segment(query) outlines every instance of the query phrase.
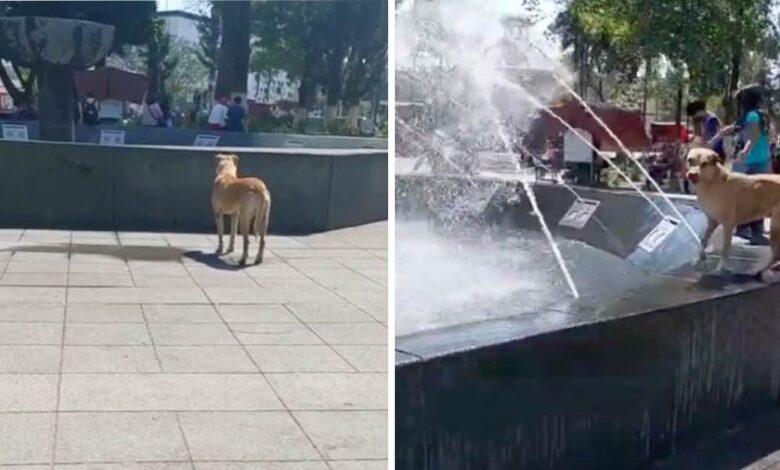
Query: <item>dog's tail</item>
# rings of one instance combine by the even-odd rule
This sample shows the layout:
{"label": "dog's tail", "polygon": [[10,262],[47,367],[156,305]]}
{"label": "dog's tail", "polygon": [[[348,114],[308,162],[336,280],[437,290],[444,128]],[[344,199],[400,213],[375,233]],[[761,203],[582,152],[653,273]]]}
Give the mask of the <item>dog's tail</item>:
{"label": "dog's tail", "polygon": [[263,200],[264,203],[258,204],[256,207],[256,211],[253,222],[253,231],[256,238],[263,237],[267,234],[267,230],[269,222],[271,201],[270,194],[266,189]]}

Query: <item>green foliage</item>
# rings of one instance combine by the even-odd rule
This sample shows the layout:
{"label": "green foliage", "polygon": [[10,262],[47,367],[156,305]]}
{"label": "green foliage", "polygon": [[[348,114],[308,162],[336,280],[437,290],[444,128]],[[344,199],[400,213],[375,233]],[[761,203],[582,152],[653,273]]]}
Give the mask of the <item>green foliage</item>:
{"label": "green foliage", "polygon": [[638,71],[646,64],[662,65],[673,86],[665,92],[675,94],[677,89],[688,88],[690,94],[704,97],[716,95],[728,98],[747,77],[742,68],[747,64],[751,72],[746,75],[754,77],[767,71],[766,62],[774,58],[770,52],[777,49],[777,32],[772,21],[772,0],[715,0],[704,2],[692,2],[688,0],[572,0],[556,19],[550,31],[560,37],[563,47],[572,51],[571,60],[577,71],[580,90],[603,99],[613,98],[593,93],[594,89],[610,79],[614,79],[616,89],[629,87],[638,77]]}
{"label": "green foliage", "polygon": [[300,80],[299,95],[304,106],[311,104],[311,98],[319,87],[327,91],[329,104],[335,104],[341,100],[351,105],[368,96],[378,82],[382,82],[387,66],[387,3],[380,1],[345,1],[291,2],[259,1],[253,3],[252,33],[257,39],[253,45],[253,54],[250,69],[258,73],[267,73],[278,70],[286,71],[289,77]]}
{"label": "green foliage", "polygon": [[213,82],[215,79],[218,66],[218,57],[221,34],[221,20],[219,14],[219,9],[210,3],[209,8],[210,12],[208,16],[202,16],[198,22],[197,27],[199,34],[199,49],[196,53],[198,59],[208,72],[209,80]]}

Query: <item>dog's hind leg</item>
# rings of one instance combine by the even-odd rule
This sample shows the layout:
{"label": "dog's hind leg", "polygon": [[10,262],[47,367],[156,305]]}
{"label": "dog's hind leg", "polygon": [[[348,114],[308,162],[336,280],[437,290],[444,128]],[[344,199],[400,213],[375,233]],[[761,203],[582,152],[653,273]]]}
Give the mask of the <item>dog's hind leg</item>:
{"label": "dog's hind leg", "polygon": [[240,215],[240,213],[236,213],[231,216],[231,220],[230,235],[229,244],[227,252],[231,254],[234,250],[235,237],[237,233]]}
{"label": "dog's hind leg", "polygon": [[217,212],[215,215],[215,219],[217,228],[218,242],[218,246],[215,254],[222,254],[223,250],[224,218],[222,213]]}
{"label": "dog's hind leg", "polygon": [[260,264],[263,260],[263,256],[265,245],[265,240],[269,223],[270,209],[270,203],[271,205],[270,197],[267,197],[264,204],[259,204],[258,212],[255,217],[256,233],[260,237],[257,255],[256,254],[255,264]]}
{"label": "dog's hind leg", "polygon": [[770,224],[770,236],[771,258],[769,263],[765,269],[771,269],[780,259],[780,209],[776,209],[771,213]]}
{"label": "dog's hind leg", "polygon": [[254,211],[252,204],[247,201],[243,201],[237,215],[239,219],[238,228],[241,234],[243,243],[243,248],[242,255],[240,259],[240,265],[245,265],[248,259],[249,237],[252,226],[251,224]]}
{"label": "dog's hind leg", "polygon": [[730,271],[729,267],[730,253],[733,235],[735,229],[735,225],[732,221],[727,223],[723,223],[723,242],[722,246],[721,259],[720,263],[718,267],[718,271],[724,272],[725,271]]}

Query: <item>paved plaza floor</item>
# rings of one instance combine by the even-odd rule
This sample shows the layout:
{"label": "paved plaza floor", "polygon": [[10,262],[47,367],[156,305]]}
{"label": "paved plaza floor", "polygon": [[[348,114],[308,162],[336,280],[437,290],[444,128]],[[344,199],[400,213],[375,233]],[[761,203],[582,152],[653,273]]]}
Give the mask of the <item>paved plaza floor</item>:
{"label": "paved plaza floor", "polygon": [[387,226],[386,222],[303,237],[270,236],[264,265],[240,269],[235,265],[240,253],[221,258],[215,257],[216,236],[189,234],[82,232],[35,230],[0,230],[0,470],[59,468],[161,470],[198,469],[347,470],[387,468]]}

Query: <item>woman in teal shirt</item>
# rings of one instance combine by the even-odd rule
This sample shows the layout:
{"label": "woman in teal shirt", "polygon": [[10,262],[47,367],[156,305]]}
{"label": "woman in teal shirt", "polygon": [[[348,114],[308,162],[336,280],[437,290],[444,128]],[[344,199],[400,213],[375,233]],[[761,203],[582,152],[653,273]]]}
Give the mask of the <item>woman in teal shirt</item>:
{"label": "woman in teal shirt", "polygon": [[[742,164],[745,174],[756,174],[771,173],[771,164],[769,138],[769,121],[765,113],[761,110],[762,100],[760,90],[752,87],[741,89],[737,96],[741,116],[743,148],[736,154],[736,161]],[[750,240],[752,244],[766,244],[767,240],[764,234],[763,219],[740,226],[737,230],[737,236]]]}

